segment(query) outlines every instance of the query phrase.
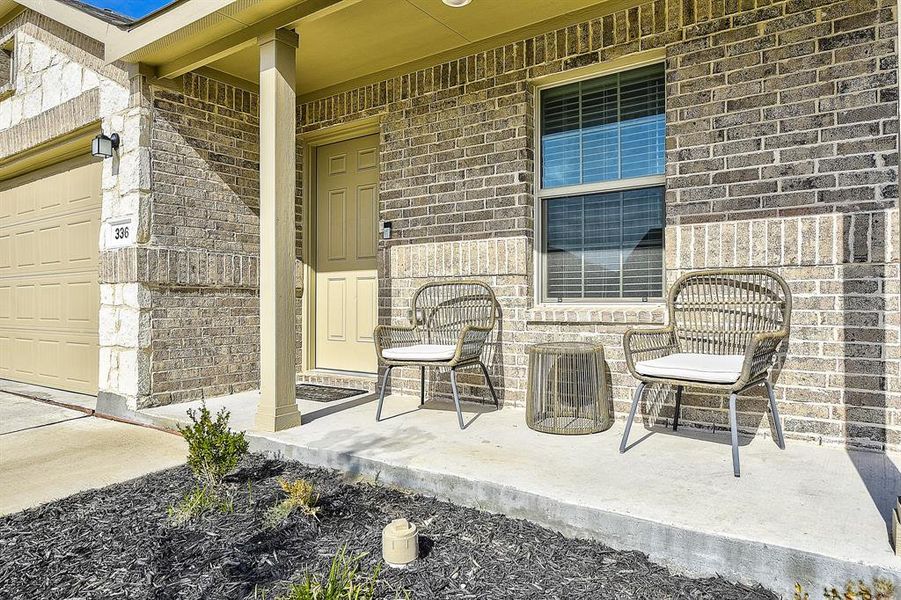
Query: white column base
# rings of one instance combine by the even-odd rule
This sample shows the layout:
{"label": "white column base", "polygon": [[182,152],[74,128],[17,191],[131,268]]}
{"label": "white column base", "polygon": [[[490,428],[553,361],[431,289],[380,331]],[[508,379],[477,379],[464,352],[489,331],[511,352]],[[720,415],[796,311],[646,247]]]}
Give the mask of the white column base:
{"label": "white column base", "polygon": [[264,432],[275,432],[301,425],[301,415],[297,407],[296,402],[290,405],[286,402],[277,401],[273,403],[261,403],[256,414],[254,430]]}

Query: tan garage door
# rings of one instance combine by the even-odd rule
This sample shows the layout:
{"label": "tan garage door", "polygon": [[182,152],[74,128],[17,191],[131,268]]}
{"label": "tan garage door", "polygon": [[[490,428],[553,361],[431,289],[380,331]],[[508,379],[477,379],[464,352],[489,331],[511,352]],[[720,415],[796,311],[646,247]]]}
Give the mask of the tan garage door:
{"label": "tan garage door", "polygon": [[98,272],[101,164],[81,157],[0,184],[0,377],[62,389],[96,394],[98,375],[98,327],[99,295]]}

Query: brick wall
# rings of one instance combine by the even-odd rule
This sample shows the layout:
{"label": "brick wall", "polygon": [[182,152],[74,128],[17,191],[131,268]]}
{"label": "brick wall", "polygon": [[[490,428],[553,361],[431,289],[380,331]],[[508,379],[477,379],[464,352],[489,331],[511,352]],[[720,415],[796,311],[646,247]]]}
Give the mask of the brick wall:
{"label": "brick wall", "polygon": [[165,404],[233,393],[258,387],[259,375],[259,300],[255,289],[172,289],[156,290],[152,296],[152,404]]}
{"label": "brick wall", "polygon": [[[259,236],[259,147],[258,94],[190,72],[181,79],[179,90],[152,88],[151,164],[154,190],[149,244],[134,250],[135,278],[151,287],[151,347],[153,352],[150,404],[159,404],[231,393],[256,387],[259,383],[259,315],[258,278]],[[300,348],[300,301],[298,297],[298,357]],[[123,262],[126,272],[130,263],[126,255]],[[302,238],[298,229],[298,257]],[[298,224],[301,209],[298,199]]]}
{"label": "brick wall", "polygon": [[[760,264],[784,274],[796,295],[792,344],[776,385],[788,435],[813,441],[877,447],[901,445],[899,398],[897,168],[897,27],[894,2],[801,0],[750,3],[702,0],[695,2],[648,2],[577,25],[298,106],[298,127],[304,132],[377,114],[382,115],[380,217],[393,222],[395,239],[380,246],[381,312],[383,321],[403,321],[412,290],[427,279],[465,275],[484,278],[498,288],[503,315],[492,368],[506,403],[522,403],[527,344],[546,339],[592,339],[606,344],[616,411],[622,418],[635,383],[626,373],[622,355],[622,333],[627,326],[664,322],[662,306],[559,307],[534,305],[532,279],[534,189],[533,102],[529,79],[603,62],[643,50],[665,47],[667,75],[667,196],[666,261],[668,282],[691,268]],[[726,427],[723,398],[693,394],[685,399],[682,422],[709,428]],[[755,392],[742,400],[740,422],[745,431],[766,435],[769,431],[762,397]],[[673,413],[666,389],[648,396],[642,412],[664,423]],[[519,252],[513,272],[494,269],[502,250]],[[397,376],[394,388],[413,393],[418,382],[412,372]],[[459,260],[459,256],[484,256],[486,261]],[[446,393],[444,379],[432,391]]]}
{"label": "brick wall", "polygon": [[151,242],[160,247],[202,249],[253,255],[259,252],[259,131],[257,95],[195,74],[188,74],[182,78],[183,93],[154,88],[153,99],[152,151],[154,196]]}
{"label": "brick wall", "polygon": [[256,387],[259,379],[259,303],[258,299],[259,207],[258,197],[259,150],[258,95],[191,73],[182,77],[180,91],[152,87],[151,164],[153,183],[149,245],[135,249],[136,279],[151,287],[151,345],[150,404],[161,404],[230,393]]}
{"label": "brick wall", "polygon": [[760,9],[712,19],[687,29],[684,41],[668,46],[667,120],[671,142],[667,156],[668,215],[670,223],[692,223],[785,216],[894,209],[897,201],[897,72],[895,3],[851,0],[843,2],[780,2]]}
{"label": "brick wall", "polygon": [[383,114],[380,165],[380,218],[392,221],[397,243],[484,238],[488,236],[531,236],[533,221],[532,195],[532,120],[530,88],[522,77],[512,77],[504,84],[503,63],[483,54],[453,63],[441,65],[338,96],[298,106],[298,125],[303,132],[338,122],[354,120],[372,114]]}
{"label": "brick wall", "polygon": [[259,300],[257,294],[257,261],[259,253],[259,129],[257,95],[190,72],[181,79],[182,91],[152,88],[151,162],[153,194],[149,247],[137,262],[149,268],[137,278],[151,287],[151,405],[225,394],[256,387],[259,379]]}
{"label": "brick wall", "polygon": [[[747,265],[778,269],[789,282],[793,293],[792,331],[788,359],[777,380],[776,390],[786,429],[813,441],[844,442],[863,446],[898,445],[898,365],[899,291],[898,246],[899,224],[897,211],[813,215],[772,219],[758,219],[674,227],[669,258],[674,274],[696,268]],[[723,425],[720,398],[697,398],[689,412],[695,420]],[[758,414],[749,412],[742,415],[745,426],[752,427]],[[757,400],[763,408],[763,396],[758,394]]]}
{"label": "brick wall", "polygon": [[[750,265],[777,268],[788,280],[794,294],[793,327],[788,359],[778,378],[778,395],[788,432],[813,440],[877,447],[901,445],[898,333],[898,138],[896,10],[894,3],[852,0],[844,2],[785,2],[728,15],[717,12],[714,2],[709,20],[689,27],[683,40],[667,47],[668,152],[667,163],[668,268],[672,277],[690,268]],[[687,413],[692,420],[725,427],[720,398],[697,398]],[[760,410],[747,410],[741,416],[744,427],[756,429]]]}

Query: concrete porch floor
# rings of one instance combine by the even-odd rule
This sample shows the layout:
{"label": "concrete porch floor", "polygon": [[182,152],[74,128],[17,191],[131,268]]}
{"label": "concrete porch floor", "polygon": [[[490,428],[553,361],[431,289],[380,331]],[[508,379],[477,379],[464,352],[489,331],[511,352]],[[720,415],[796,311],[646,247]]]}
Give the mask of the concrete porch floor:
{"label": "concrete porch floor", "polygon": [[[299,402],[304,425],[275,434],[248,432],[251,447],[307,463],[377,478],[380,482],[406,488],[457,503],[538,522],[568,535],[596,538],[615,548],[640,550],[659,562],[695,575],[721,574],[731,579],[759,583],[787,597],[798,581],[814,596],[826,585],[842,586],[847,580],[888,578],[901,585],[901,557],[895,557],[889,542],[888,517],[901,490],[901,456],[818,447],[790,440],[782,452],[768,438],[741,441],[742,478],[733,478],[728,436],[633,427],[630,449],[622,456],[617,451],[624,424],[591,436],[553,436],[532,431],[524,423],[524,410],[465,405],[468,428],[460,431],[451,404],[432,400],[420,409],[417,397],[387,397],[382,422],[376,424],[374,396],[368,395],[337,402]],[[258,391],[207,400],[212,411],[224,406],[231,411],[233,428],[247,429],[252,426]],[[185,410],[200,402],[147,409],[142,416],[165,427],[185,419]]]}

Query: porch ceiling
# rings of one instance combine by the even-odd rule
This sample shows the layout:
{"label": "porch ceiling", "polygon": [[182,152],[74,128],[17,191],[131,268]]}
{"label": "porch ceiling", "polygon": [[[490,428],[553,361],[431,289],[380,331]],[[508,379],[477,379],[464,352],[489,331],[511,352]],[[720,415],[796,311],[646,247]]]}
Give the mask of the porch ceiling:
{"label": "porch ceiling", "polygon": [[18,4],[12,0],[0,0],[0,23],[6,20],[11,12],[19,7],[19,4]]}
{"label": "porch ceiling", "polygon": [[574,22],[583,18],[585,12],[607,10],[602,5],[622,4],[625,0],[475,0],[464,8],[449,8],[440,0],[353,0],[306,2],[300,3],[283,0],[269,0],[265,14],[241,15],[239,27],[234,18],[209,23],[202,38],[214,40],[205,59],[195,49],[191,61],[182,58],[190,53],[185,45],[197,40],[196,29],[191,36],[181,36],[173,43],[161,39],[127,57],[157,67],[161,77],[173,77],[198,66],[207,66],[253,83],[258,82],[259,56],[252,36],[246,35],[239,44],[229,47],[222,36],[234,35],[235,39],[281,11],[287,16],[304,5],[321,4],[321,10],[286,21],[283,26],[295,27],[301,39],[297,57],[297,83],[299,96],[319,95],[331,91],[345,83],[421,61],[427,58],[454,52],[518,30],[527,29],[545,21]]}

